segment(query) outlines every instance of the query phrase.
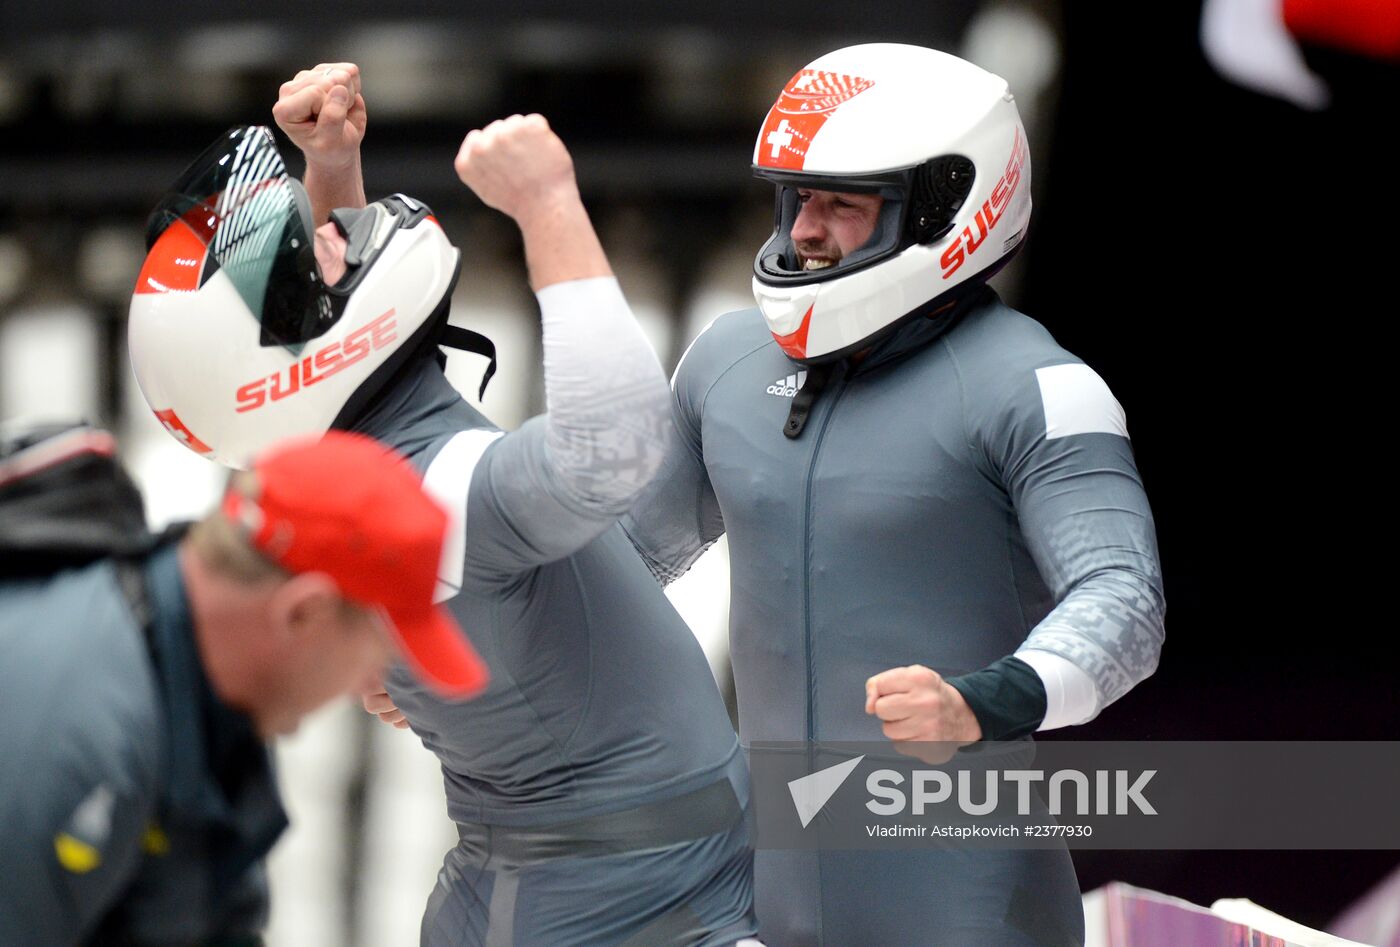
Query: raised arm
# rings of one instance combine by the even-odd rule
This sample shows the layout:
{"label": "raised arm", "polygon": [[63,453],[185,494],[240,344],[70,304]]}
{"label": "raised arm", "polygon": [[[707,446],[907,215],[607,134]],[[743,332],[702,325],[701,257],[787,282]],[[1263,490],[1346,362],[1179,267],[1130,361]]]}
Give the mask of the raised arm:
{"label": "raised arm", "polygon": [[367,114],[358,65],[343,63],[322,63],[301,72],[280,87],[278,102],[273,107],[273,115],[277,125],[303,153],[307,164],[303,182],[310,201],[315,225],[327,222],[331,211],[340,207],[365,207],[366,203],[359,150],[367,128]]}
{"label": "raised arm", "polygon": [[[542,116],[515,115],[468,133],[454,162],[458,175],[487,205],[512,217],[522,233],[531,285],[538,297],[542,318],[547,415],[504,437],[471,430],[443,449],[428,471],[428,483],[450,503],[470,488],[472,502],[482,506],[469,527],[463,564],[496,575],[565,556],[588,542],[615,521],[655,473],[661,461],[669,419],[665,379],[654,354],[630,312],[580,198],[570,154]],[[303,71],[283,85],[273,113],[278,125],[302,151],[308,163],[304,182],[317,224],[335,208],[366,206],[359,150],[367,126],[358,68],[352,63],[324,63]]]}
{"label": "raised arm", "polygon": [[537,293],[554,284],[572,280],[612,276],[611,269],[582,202],[569,152],[541,114],[511,116],[466,134],[454,165],[460,179],[486,204],[512,218],[521,230],[531,286]]}
{"label": "raised arm", "polygon": [[541,115],[516,115],[467,134],[455,162],[459,177],[488,205],[512,217],[522,233],[530,280],[541,308],[547,412],[483,450],[473,472],[467,515],[467,561],[488,573],[514,570],[565,556],[586,544],[610,526],[654,476],[662,460],[669,420],[669,398],[664,374],[622,295],[580,197],[569,152]]}

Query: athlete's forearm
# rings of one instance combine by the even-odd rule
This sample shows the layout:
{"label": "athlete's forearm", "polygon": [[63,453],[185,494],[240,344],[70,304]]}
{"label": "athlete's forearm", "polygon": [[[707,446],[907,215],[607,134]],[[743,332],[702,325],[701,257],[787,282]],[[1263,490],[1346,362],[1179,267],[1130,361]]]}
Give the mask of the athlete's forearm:
{"label": "athlete's forearm", "polygon": [[611,276],[612,271],[600,242],[577,192],[568,181],[569,187],[560,187],[557,192],[535,202],[528,216],[524,215],[517,219],[522,235],[531,288],[537,292],[552,285],[568,281]]}
{"label": "athlete's forearm", "polygon": [[1085,670],[1059,654],[1024,646],[1015,653],[977,671],[948,679],[948,683],[960,692],[978,720],[985,740],[1017,739],[1031,733],[1086,723],[1097,715],[1102,705],[1094,679]]}
{"label": "athlete's forearm", "polygon": [[610,526],[654,475],[661,461],[669,415],[669,390],[657,360],[628,307],[582,205],[568,151],[541,115],[514,115],[466,134],[454,164],[459,177],[487,205],[509,216],[521,229],[531,278],[541,309],[547,413],[506,436],[485,456],[486,472],[475,494],[502,528],[493,549],[478,548],[484,569],[518,568],[559,558],[581,548]]}
{"label": "athlete's forearm", "polygon": [[[1165,595],[1151,510],[1126,437],[1121,408],[1098,377],[1086,369],[1073,373],[1069,383],[1051,377],[1033,398],[1021,398],[1008,434],[1012,446],[996,457],[1005,475],[1024,539],[1041,577],[1057,604],[1028,634],[1018,651],[1043,652],[1058,656],[1085,673],[1093,683],[1094,699],[1085,717],[1064,722],[1084,722],[1154,672],[1164,638]],[[1073,404],[1084,432],[1051,436],[1043,418],[1061,413]],[[1062,709],[1067,718],[1080,718],[1074,708]]]}
{"label": "athlete's forearm", "polygon": [[318,226],[328,220],[331,211],[341,207],[362,208],[367,205],[360,159],[357,151],[351,162],[343,167],[325,168],[308,162],[303,182],[311,207],[314,223]]}

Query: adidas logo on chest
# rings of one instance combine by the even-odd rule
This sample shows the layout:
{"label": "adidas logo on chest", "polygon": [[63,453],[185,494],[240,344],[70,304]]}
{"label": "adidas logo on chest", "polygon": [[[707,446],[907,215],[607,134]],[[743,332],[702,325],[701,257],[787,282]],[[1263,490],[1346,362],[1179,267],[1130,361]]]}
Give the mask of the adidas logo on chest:
{"label": "adidas logo on chest", "polygon": [[767,387],[766,392],[771,395],[790,398],[794,396],[801,389],[807,377],[807,372],[803,370],[778,380]]}

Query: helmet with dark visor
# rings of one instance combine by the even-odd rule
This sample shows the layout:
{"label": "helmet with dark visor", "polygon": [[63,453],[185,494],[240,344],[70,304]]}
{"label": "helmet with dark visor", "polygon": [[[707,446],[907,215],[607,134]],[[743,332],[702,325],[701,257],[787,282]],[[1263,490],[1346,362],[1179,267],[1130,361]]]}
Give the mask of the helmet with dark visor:
{"label": "helmet with dark visor", "polygon": [[[190,260],[184,265],[201,266],[197,286],[201,286],[216,273],[223,272],[260,324],[260,345],[280,345],[297,354],[308,341],[325,333],[335,322],[343,307],[335,305],[322,280],[313,249],[314,226],[308,200],[301,183],[289,175],[270,129],[263,126],[245,126],[232,129],[200,155],[183,173],[153,211],[146,228],[146,246],[149,252],[176,227],[187,228],[205,249],[203,260]],[[188,234],[182,234],[171,245],[189,246]]]}
{"label": "helmet with dark visor", "polygon": [[[913,166],[860,174],[824,175],[808,172],[794,172],[756,166],[754,175],[777,185],[774,232],[755,257],[755,275],[771,285],[798,285],[819,282],[859,270],[889,258],[915,244],[928,244],[945,235],[970,191],[975,173],[971,160],[959,155],[945,155]],[[801,207],[799,189],[854,193],[875,193],[884,197],[872,235],[863,246],[842,258],[835,266],[811,271],[801,269],[791,234]]]}

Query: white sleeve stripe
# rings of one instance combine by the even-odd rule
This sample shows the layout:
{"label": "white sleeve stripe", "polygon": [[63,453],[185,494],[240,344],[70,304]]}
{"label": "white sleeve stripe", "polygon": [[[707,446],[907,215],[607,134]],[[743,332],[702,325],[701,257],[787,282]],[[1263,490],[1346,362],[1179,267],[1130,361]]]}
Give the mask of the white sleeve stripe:
{"label": "white sleeve stripe", "polygon": [[1016,652],[1014,656],[1031,666],[1042,680],[1047,696],[1047,713],[1037,730],[1047,730],[1084,723],[1093,718],[1099,709],[1097,690],[1091,677],[1085,671],[1062,656],[1050,652],[1027,648]]}
{"label": "white sleeve stripe", "polygon": [[1053,439],[1087,433],[1105,433],[1128,437],[1125,416],[1122,408],[1100,376],[1087,365],[1075,363],[1035,369],[1046,421],[1046,439]]}
{"label": "white sleeve stripe", "polygon": [[476,429],[458,433],[447,442],[430,464],[423,478],[424,490],[443,507],[449,516],[449,523],[442,550],[434,601],[443,602],[460,592],[465,561],[467,500],[474,469],[486,450],[504,432]]}

